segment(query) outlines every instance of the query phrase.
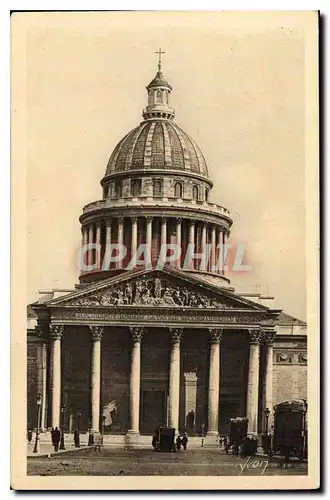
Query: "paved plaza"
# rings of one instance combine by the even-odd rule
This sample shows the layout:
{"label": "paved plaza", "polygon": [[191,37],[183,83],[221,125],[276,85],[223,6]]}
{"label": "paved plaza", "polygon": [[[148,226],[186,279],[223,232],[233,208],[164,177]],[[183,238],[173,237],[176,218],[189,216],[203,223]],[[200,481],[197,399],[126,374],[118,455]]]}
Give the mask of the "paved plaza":
{"label": "paved plaza", "polygon": [[41,475],[45,476],[60,475],[94,475],[104,476],[121,475],[134,476],[139,475],[194,476],[199,475],[204,476],[273,475],[307,475],[307,463],[291,463],[287,468],[280,467],[279,460],[269,463],[265,457],[250,457],[245,458],[226,455],[218,450],[199,449],[176,453],[163,453],[144,449],[136,450],[122,450],[106,447],[99,453],[90,448],[54,455],[49,458],[45,457],[28,457],[27,464],[28,475]]}

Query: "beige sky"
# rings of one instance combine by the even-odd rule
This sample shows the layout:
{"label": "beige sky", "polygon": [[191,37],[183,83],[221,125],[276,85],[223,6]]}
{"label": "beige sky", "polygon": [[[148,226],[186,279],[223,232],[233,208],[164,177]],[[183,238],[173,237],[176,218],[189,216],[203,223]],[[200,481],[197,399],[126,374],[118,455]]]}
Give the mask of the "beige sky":
{"label": "beige sky", "polygon": [[[80,225],[78,221],[83,205],[102,197],[100,184],[109,156],[119,140],[142,120],[141,113],[146,103],[146,87],[157,70],[157,57],[154,53],[160,45],[165,51],[163,71],[173,88],[171,103],[176,111],[176,121],[200,146],[207,161],[211,178],[215,183],[211,200],[230,209],[233,217],[232,239],[248,243],[253,272],[232,278],[232,284],[239,292],[256,291],[255,284],[261,284],[261,291],[275,296],[275,305],[302,319],[306,319],[305,236],[304,37],[299,16],[278,12],[265,15],[224,13],[186,14],[154,13],[34,14],[25,17],[26,48],[25,57],[26,72],[22,77],[27,102],[26,127],[27,235],[28,254],[27,300],[36,300],[38,290],[55,287],[72,287],[79,277],[74,257],[80,242]],[[19,14],[13,22],[20,23]]]}

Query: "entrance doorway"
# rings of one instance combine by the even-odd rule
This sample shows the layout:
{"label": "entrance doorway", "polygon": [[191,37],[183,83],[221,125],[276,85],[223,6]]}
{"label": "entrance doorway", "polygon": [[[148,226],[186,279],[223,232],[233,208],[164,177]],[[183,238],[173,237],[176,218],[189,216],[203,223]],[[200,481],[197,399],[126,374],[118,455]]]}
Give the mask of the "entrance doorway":
{"label": "entrance doorway", "polygon": [[158,425],[166,425],[166,394],[164,390],[142,390],[141,399],[141,409],[140,432],[146,434],[153,434],[153,433]]}

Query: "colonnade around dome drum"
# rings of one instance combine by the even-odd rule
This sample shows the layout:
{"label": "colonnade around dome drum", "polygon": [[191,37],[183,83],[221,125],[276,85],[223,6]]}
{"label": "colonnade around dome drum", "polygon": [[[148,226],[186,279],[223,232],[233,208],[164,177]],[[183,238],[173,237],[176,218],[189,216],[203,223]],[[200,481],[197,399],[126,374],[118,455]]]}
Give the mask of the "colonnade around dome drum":
{"label": "colonnade around dome drum", "polygon": [[[228,232],[223,226],[211,224],[203,221],[168,216],[150,217],[118,217],[87,224],[82,227],[82,246],[94,244],[101,246],[101,253],[92,248],[86,251],[85,265],[96,265],[96,271],[121,269],[127,267],[140,245],[146,245],[153,265],[157,264],[162,246],[168,244],[178,245],[182,248],[180,258],[175,262],[170,262],[170,265],[189,270],[199,270],[205,272],[212,272],[212,268],[217,266],[227,240]],[[122,262],[110,262],[105,270],[103,264],[107,246],[115,244],[122,245],[127,249],[127,253]],[[201,258],[192,260],[188,269],[184,265],[188,245],[194,245],[194,254],[210,253],[205,267]],[[219,266],[217,273],[224,275],[223,264]],[[172,254],[170,249],[168,255]]]}

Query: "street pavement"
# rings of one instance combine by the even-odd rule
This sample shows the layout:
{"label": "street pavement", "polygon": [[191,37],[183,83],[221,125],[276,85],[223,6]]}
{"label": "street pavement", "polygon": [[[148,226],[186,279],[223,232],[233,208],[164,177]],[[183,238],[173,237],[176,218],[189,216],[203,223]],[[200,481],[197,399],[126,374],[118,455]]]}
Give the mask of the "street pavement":
{"label": "street pavement", "polygon": [[307,475],[307,463],[292,463],[284,468],[280,466],[279,460],[269,463],[265,457],[249,457],[245,458],[226,455],[218,450],[195,449],[176,453],[164,453],[146,449],[122,450],[109,447],[104,447],[100,452],[87,448],[66,453],[58,454],[47,457],[28,457],[27,464],[28,475],[41,475],[45,476],[60,475],[81,475],[104,476],[120,475],[135,476],[139,475],[194,476],[219,476],[297,475]]}

